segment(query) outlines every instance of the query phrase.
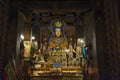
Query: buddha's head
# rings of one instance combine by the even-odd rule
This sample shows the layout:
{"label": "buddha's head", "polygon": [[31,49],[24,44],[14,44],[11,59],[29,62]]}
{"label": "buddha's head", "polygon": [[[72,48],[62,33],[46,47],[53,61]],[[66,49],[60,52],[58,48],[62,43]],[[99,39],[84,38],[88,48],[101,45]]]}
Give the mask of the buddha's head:
{"label": "buddha's head", "polygon": [[56,28],[55,31],[56,36],[59,37],[60,37],[61,33],[61,29],[60,28]]}

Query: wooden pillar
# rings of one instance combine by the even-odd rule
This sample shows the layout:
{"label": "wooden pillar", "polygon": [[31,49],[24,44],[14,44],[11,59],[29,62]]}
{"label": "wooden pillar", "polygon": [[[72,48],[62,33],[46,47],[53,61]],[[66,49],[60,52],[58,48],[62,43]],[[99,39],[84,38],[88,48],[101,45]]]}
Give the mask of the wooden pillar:
{"label": "wooden pillar", "polygon": [[5,4],[3,0],[0,0],[0,8],[1,6],[0,11],[0,72],[2,70],[3,62],[3,58],[4,54],[2,52],[3,43],[1,42],[3,41],[2,38],[2,32],[4,19],[4,4]]}
{"label": "wooden pillar", "polygon": [[0,71],[3,69],[5,61],[4,62],[5,57],[4,57],[6,53],[6,52],[7,38],[6,40],[7,36],[7,22],[8,14],[7,16],[8,12],[8,1],[4,0],[0,0],[0,8],[1,6],[0,11]]}
{"label": "wooden pillar", "polygon": [[89,62],[88,66],[89,80],[98,80],[98,66],[97,59],[96,44],[96,38],[95,34],[96,36],[95,31],[95,21],[94,17],[95,19],[94,15],[94,11],[90,11],[88,12],[83,15],[84,33],[85,37],[84,35],[85,39],[85,41],[88,48],[88,54],[87,52],[88,56],[88,64]]}
{"label": "wooden pillar", "polygon": [[[120,80],[120,68],[119,70],[120,64],[120,19],[118,11],[119,13],[120,9],[119,8],[120,4],[119,6],[120,2],[119,0],[115,0],[113,1],[111,0],[112,4],[113,3],[112,5],[113,9],[112,7],[113,12],[113,16],[114,20],[112,21],[114,21],[115,33],[116,37],[115,35],[115,39],[116,45],[115,43],[116,49],[116,54],[115,52],[116,61],[116,65],[115,72],[119,73],[117,74],[116,75],[117,75],[117,80]],[[115,78],[114,77],[114,79],[115,79]],[[115,77],[116,77],[116,76],[115,76]]]}
{"label": "wooden pillar", "polygon": [[94,12],[95,16],[95,29],[96,39],[96,43],[97,57],[98,68],[99,76],[99,80],[110,80],[108,79],[112,76],[108,76],[110,75],[106,73],[108,69],[108,67],[106,67],[107,63],[107,59],[108,61],[107,56],[108,56],[106,48],[106,41],[107,43],[106,36],[106,32],[105,17],[103,5],[103,0],[98,0],[96,4],[96,8]]}
{"label": "wooden pillar", "polygon": [[17,59],[16,54],[18,54],[17,50],[18,52],[18,48],[16,48],[20,45],[17,45],[18,40],[19,41],[18,37],[19,38],[18,32],[19,34],[18,27],[18,5],[14,3],[10,2],[9,4],[8,19],[7,23],[8,22],[7,24],[7,30],[8,28],[7,33],[8,36],[6,37],[7,41],[6,50],[7,51],[5,55],[6,59],[7,59],[6,62],[12,58],[13,55],[14,59],[18,60],[16,59],[16,57]]}
{"label": "wooden pillar", "polygon": [[119,26],[118,17],[117,3],[117,0],[113,1],[114,0],[104,0],[102,1],[98,0],[97,5],[95,10],[96,26],[96,36],[97,50],[98,60],[99,76],[99,80],[119,80],[119,42],[120,38],[118,36],[120,29],[118,26]]}
{"label": "wooden pillar", "polygon": [[29,60],[24,60],[24,70],[23,68],[24,72],[23,75],[24,73],[24,80],[30,80],[30,76],[29,71],[30,73],[30,67]]}
{"label": "wooden pillar", "polygon": [[117,0],[114,1],[110,0],[105,0],[104,4],[104,8],[106,21],[107,38],[107,48],[109,60],[108,62],[109,68],[108,73],[112,76],[111,80],[119,80],[118,77],[119,66],[118,62],[119,63],[118,52],[119,48],[118,50],[118,43],[119,45],[118,40],[118,32],[120,29],[119,27],[118,29],[119,24],[118,15],[118,9],[117,11],[118,7],[117,9],[118,6],[116,6],[117,4]]}
{"label": "wooden pillar", "polygon": [[[24,36],[24,40],[27,41],[31,41],[32,31],[32,23],[33,25],[32,21],[32,17],[30,16],[32,16],[31,11],[25,11],[24,13],[23,11],[24,18],[25,16],[24,25],[22,27],[22,33]],[[27,13],[27,15],[24,14]]]}

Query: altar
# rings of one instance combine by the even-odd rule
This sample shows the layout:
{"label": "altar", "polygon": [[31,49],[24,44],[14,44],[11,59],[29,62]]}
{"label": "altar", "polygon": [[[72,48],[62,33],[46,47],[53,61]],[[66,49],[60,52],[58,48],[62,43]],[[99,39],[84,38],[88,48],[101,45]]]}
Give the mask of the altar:
{"label": "altar", "polygon": [[50,29],[52,34],[49,37],[47,41],[46,39],[46,42],[41,44],[40,47],[33,56],[32,56],[34,60],[32,60],[33,64],[31,69],[32,73],[31,71],[32,76],[62,76],[66,77],[64,76],[70,76],[68,77],[73,76],[73,77],[75,76],[83,78],[83,74],[85,67],[85,61],[82,54],[82,46],[86,45],[85,44],[85,42],[80,42],[80,40],[85,40],[82,38],[73,40],[77,42],[72,42],[73,39],[71,38],[69,39],[65,34],[65,28],[63,28],[67,25],[62,21],[60,20],[56,20],[54,21],[53,21],[51,25],[51,29]]}

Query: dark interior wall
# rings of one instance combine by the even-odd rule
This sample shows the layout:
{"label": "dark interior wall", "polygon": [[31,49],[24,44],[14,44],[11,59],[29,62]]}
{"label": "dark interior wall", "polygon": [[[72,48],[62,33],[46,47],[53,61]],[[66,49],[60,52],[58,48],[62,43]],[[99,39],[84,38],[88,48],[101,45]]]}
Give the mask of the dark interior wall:
{"label": "dark interior wall", "polygon": [[0,67],[2,67],[2,69],[7,62],[8,64],[8,62],[12,56],[13,55],[15,55],[16,51],[15,53],[16,49],[15,51],[16,47],[15,49],[16,45],[16,32],[17,34],[16,28],[17,22],[16,24],[17,18],[17,16],[15,16],[19,13],[17,13],[17,9],[15,7],[11,6],[9,0],[0,0],[0,5],[1,3],[0,7],[1,5],[0,12],[0,17],[1,15],[0,20],[1,18],[0,23],[1,21],[0,28],[0,53],[1,61],[0,59],[1,64],[0,62],[1,66]]}
{"label": "dark interior wall", "polygon": [[89,7],[90,8],[94,6],[94,4],[95,0],[69,0],[71,1],[67,0],[59,0],[61,1],[57,0],[44,0],[46,1],[40,0],[35,0],[31,1],[23,0],[25,1],[20,1],[22,2],[21,6],[26,9],[28,10],[33,9],[44,10],[42,11],[46,10],[55,9],[53,10],[62,9],[69,9],[67,10],[76,9],[76,10],[81,9],[82,10],[84,8],[88,8]]}
{"label": "dark interior wall", "polygon": [[120,8],[119,10],[120,4],[120,0],[118,0],[117,8],[118,6],[117,10],[118,10],[119,21],[120,19]]}
{"label": "dark interior wall", "polygon": [[119,8],[115,5],[117,5],[117,0],[114,1],[110,0],[98,0],[98,2],[96,4],[95,14],[96,28],[96,40],[97,50],[98,62],[99,76],[99,80],[120,80],[119,75],[119,54],[118,50],[120,49],[118,46],[119,44],[119,40],[120,42],[118,35],[120,28],[118,28],[119,24],[117,8]]}
{"label": "dark interior wall", "polygon": [[[20,60],[20,36],[21,28],[25,25],[23,25],[25,20],[24,19],[23,15],[22,14],[21,12],[20,14],[18,2],[17,4],[9,1],[10,0],[0,0],[0,76],[0,80],[4,80],[2,79],[1,78],[2,76],[4,71],[3,71],[5,67],[5,65],[9,63],[11,60],[12,59],[14,58],[17,66],[17,71],[19,76],[18,76],[20,80],[22,80],[21,78],[22,72],[21,65],[22,67]],[[16,76],[15,74],[14,76]]]}
{"label": "dark interior wall", "polygon": [[[114,22],[115,22],[114,26],[116,26],[115,32],[116,36],[116,42],[117,50],[117,54],[116,55],[118,60],[117,63],[118,65],[116,66],[120,67],[120,7],[119,9],[120,4],[120,0],[115,0],[115,2],[113,6],[113,8],[114,14],[113,12],[114,16]],[[120,69],[116,70],[118,71],[118,74],[120,80]]]}
{"label": "dark interior wall", "polygon": [[0,11],[0,67],[1,65],[0,70],[1,71],[3,64],[2,66],[3,62],[2,60],[3,60],[2,47],[3,47],[2,44],[3,46],[2,41],[2,29],[4,18],[3,19],[4,15],[4,10],[3,12],[4,8],[4,5],[3,7],[4,1],[2,0],[0,0],[0,8],[1,6]]}
{"label": "dark interior wall", "polygon": [[[116,54],[117,60],[116,64],[118,65],[115,65],[119,68],[117,69],[115,69],[115,73],[117,71],[118,74],[117,74],[119,77],[120,80],[120,68],[119,70],[120,64],[120,35],[119,37],[120,31],[120,20],[118,16],[119,16],[118,10],[119,12],[119,6],[118,8],[119,5],[118,4],[119,0],[115,0],[113,5],[113,9],[111,10],[113,10],[114,20],[113,19],[114,23],[114,27],[117,27],[115,29],[115,33],[116,37],[115,35],[116,39],[115,41],[116,43]],[[112,2],[113,2],[113,1],[112,0]],[[116,68],[117,67],[115,67],[115,68]]]}
{"label": "dark interior wall", "polygon": [[0,71],[4,69],[3,68],[4,64],[5,64],[4,59],[6,59],[5,56],[7,53],[6,49],[7,43],[7,35],[8,37],[7,33],[8,29],[7,31],[7,25],[8,11],[8,3],[10,3],[6,0],[0,0]]}
{"label": "dark interior wall", "polygon": [[9,2],[8,14],[7,25],[7,31],[8,29],[7,35],[8,35],[6,39],[7,39],[7,40],[6,50],[7,52],[5,56],[6,60],[5,62],[7,63],[11,58],[15,58],[13,59],[17,60],[16,57],[17,59],[16,54],[18,54],[18,50],[17,46],[18,48],[18,43],[16,43],[20,40],[18,38],[20,37],[18,33],[20,33],[19,29],[20,30],[18,27],[18,16],[19,12],[18,8],[18,4],[12,3],[14,2]]}
{"label": "dark interior wall", "polygon": [[[20,54],[20,42],[22,42],[22,40],[20,36],[25,34],[22,33],[24,33],[23,30],[25,26],[26,19],[23,13],[19,10],[18,9],[18,14],[17,27],[17,34],[16,41],[17,39],[16,44],[16,55],[15,53],[16,60],[18,63],[19,64],[21,52]],[[16,16],[17,16],[17,15],[16,14]],[[25,36],[24,35],[24,37],[25,37]]]}
{"label": "dark interior wall", "polygon": [[23,29],[25,26],[26,19],[24,14],[20,11],[19,4],[20,3],[14,2],[10,2],[9,5],[8,21],[8,26],[7,24],[8,28],[8,33],[6,34],[10,36],[7,37],[7,44],[8,42],[7,49],[7,53],[9,56],[6,55],[6,56],[9,60],[11,56],[14,57],[15,61],[16,59],[16,64],[19,64],[20,56],[20,41],[21,43],[20,35],[23,34]]}
{"label": "dark interior wall", "polygon": [[95,26],[96,41],[97,55],[98,58],[97,59],[98,64],[99,76],[99,80],[105,80],[107,79],[103,79],[107,77],[106,70],[107,70],[106,67],[107,69],[106,64],[107,64],[106,61],[107,58],[106,57],[107,52],[106,51],[106,37],[105,22],[104,15],[102,14],[104,14],[102,10],[96,10],[95,13],[95,24],[96,28]]}
{"label": "dark interior wall", "polygon": [[20,29],[21,31],[20,27],[23,25],[21,24],[23,20],[21,22],[20,19],[19,11],[18,7],[19,8],[18,4],[11,2],[8,0],[0,0],[0,5],[1,3],[0,8],[1,6],[0,11],[0,69],[1,71],[4,67],[6,63],[7,64],[12,57],[14,57],[14,59],[18,60],[19,56],[20,42],[19,44],[20,40]]}
{"label": "dark interior wall", "polygon": [[119,58],[117,57],[118,55],[117,48],[117,44],[119,43],[116,42],[117,38],[116,32],[117,34],[116,28],[117,30],[117,25],[115,25],[119,23],[115,23],[118,21],[116,17],[117,16],[118,18],[118,14],[113,14],[116,13],[117,5],[116,7],[117,0],[114,1],[114,2],[111,0],[107,0],[109,1],[104,1],[104,8],[105,16],[106,20],[105,18],[106,26],[106,31],[107,35],[106,33],[107,41],[107,48],[106,46],[107,52],[107,58],[109,58],[105,60],[109,63],[106,65],[108,67],[108,71],[107,72],[108,74],[111,73],[109,76],[112,76],[112,80],[119,80],[118,71],[119,68],[118,65]]}

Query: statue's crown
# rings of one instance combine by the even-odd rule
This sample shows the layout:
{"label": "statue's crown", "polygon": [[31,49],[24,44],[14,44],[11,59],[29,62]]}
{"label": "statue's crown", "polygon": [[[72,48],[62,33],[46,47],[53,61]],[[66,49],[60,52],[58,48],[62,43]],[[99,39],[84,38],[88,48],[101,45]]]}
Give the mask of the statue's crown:
{"label": "statue's crown", "polygon": [[62,25],[61,21],[57,21],[57,23],[56,21],[54,25],[57,27],[62,27],[63,23]]}

